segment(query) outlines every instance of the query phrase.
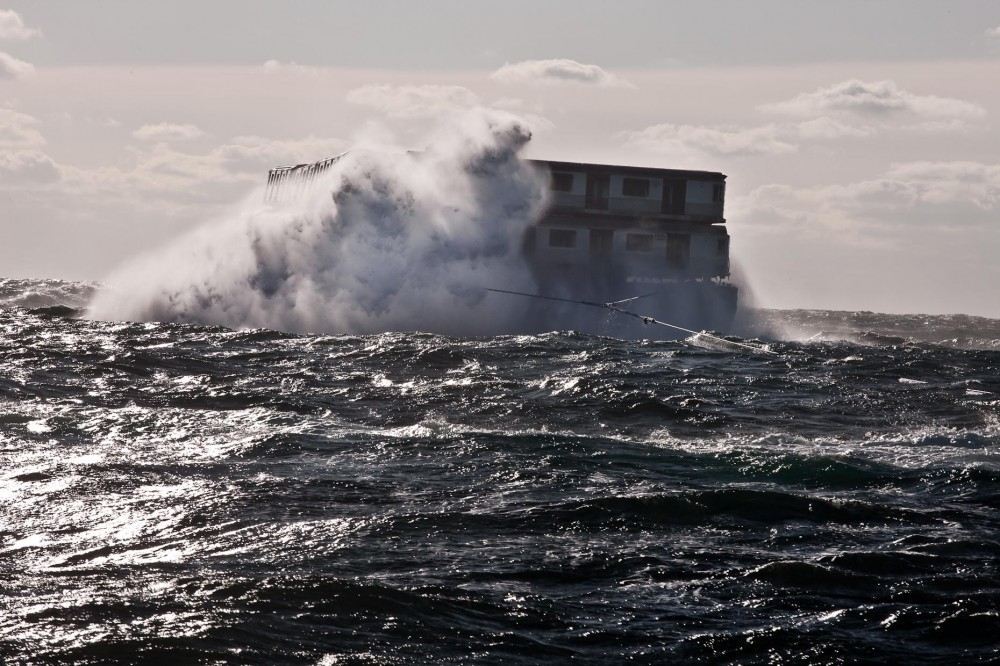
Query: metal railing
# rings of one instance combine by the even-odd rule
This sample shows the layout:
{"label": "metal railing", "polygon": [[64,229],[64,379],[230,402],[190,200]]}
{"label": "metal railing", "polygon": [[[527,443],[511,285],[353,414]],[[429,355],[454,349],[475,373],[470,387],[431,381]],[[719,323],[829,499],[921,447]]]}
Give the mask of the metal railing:
{"label": "metal railing", "polygon": [[264,196],[264,202],[269,203],[277,203],[296,199],[306,194],[311,188],[319,176],[327,171],[346,154],[346,152],[327,159],[311,163],[279,167],[269,170]]}

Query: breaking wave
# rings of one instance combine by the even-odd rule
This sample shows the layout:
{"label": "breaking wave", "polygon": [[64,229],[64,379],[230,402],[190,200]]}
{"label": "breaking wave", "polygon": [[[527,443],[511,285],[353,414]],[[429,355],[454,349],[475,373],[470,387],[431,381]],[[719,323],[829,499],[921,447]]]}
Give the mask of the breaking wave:
{"label": "breaking wave", "polygon": [[518,154],[532,136],[526,125],[515,116],[480,109],[435,133],[426,152],[360,151],[343,156],[306,197],[280,206],[262,204],[260,194],[230,219],[204,227],[156,253],[141,258],[113,273],[89,306],[88,316],[96,319],[209,323],[238,328],[263,327],[287,331],[364,333],[391,330],[429,330],[451,334],[484,334],[511,329],[520,315],[518,302],[486,300],[482,287],[492,284],[526,286],[529,279],[519,248],[523,232],[544,207],[545,187],[541,178]]}

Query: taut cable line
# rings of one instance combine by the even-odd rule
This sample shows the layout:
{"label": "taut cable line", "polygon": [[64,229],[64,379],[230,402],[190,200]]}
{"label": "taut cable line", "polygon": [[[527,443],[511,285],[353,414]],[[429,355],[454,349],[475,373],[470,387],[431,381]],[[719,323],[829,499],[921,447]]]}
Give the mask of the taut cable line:
{"label": "taut cable line", "polygon": [[759,353],[777,355],[777,353],[763,347],[729,340],[703,331],[697,331],[657,319],[651,316],[645,315],[621,308],[620,304],[647,297],[656,294],[654,292],[620,300],[607,302],[602,302],[564,298],[560,297],[501,289],[487,288],[486,291],[552,301],[563,302],[590,307],[605,309],[615,313],[635,318],[648,325],[656,325],[684,332],[700,338],[708,338],[721,343],[726,346],[735,346]]}

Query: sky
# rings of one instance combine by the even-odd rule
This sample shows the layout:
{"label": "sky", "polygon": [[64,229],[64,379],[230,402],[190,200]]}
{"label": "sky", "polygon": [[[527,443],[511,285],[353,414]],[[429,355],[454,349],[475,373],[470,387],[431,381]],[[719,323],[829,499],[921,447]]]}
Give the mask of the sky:
{"label": "sky", "polygon": [[522,115],[533,129],[528,157],[723,171],[728,177],[726,213],[734,261],[760,306],[1000,315],[1000,3],[970,0],[849,2],[765,1],[637,2],[294,2],[11,2],[0,2],[0,276],[99,280],[120,264],[200,225],[216,223],[258,190],[271,166],[315,160],[372,141],[421,148],[430,130],[469,108],[494,107]]}

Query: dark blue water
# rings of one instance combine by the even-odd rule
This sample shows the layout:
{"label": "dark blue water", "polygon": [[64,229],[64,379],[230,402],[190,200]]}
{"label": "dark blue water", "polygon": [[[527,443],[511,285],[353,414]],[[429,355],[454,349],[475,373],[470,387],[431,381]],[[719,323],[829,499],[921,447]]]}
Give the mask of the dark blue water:
{"label": "dark blue water", "polygon": [[76,319],[70,309],[86,298],[85,287],[7,281],[0,328],[0,654],[8,663],[514,663],[561,662],[976,663],[1000,660],[1000,322],[958,317],[897,318],[867,313],[760,313],[768,327],[818,335],[810,342],[768,342],[775,355],[719,352],[680,342],[630,342],[563,332],[534,336],[457,340],[424,334],[314,337],[180,325],[100,323]]}

